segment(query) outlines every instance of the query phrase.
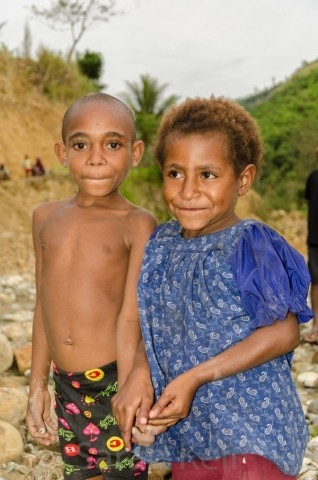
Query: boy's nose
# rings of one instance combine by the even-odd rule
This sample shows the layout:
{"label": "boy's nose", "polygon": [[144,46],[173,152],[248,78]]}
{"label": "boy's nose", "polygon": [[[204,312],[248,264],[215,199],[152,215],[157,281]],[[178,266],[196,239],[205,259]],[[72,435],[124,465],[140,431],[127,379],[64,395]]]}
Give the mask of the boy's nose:
{"label": "boy's nose", "polygon": [[92,165],[104,165],[107,163],[106,154],[104,150],[100,148],[94,148],[91,152],[91,153],[88,159],[88,163]]}

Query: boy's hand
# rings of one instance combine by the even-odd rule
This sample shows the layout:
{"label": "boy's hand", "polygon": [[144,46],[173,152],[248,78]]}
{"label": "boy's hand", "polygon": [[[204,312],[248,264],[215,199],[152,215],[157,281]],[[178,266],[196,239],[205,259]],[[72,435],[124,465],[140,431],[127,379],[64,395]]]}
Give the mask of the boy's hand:
{"label": "boy's hand", "polygon": [[26,422],[29,433],[37,442],[43,445],[49,446],[57,441],[57,422],[51,417],[51,396],[48,390],[37,389],[30,395],[28,405],[26,416]]}
{"label": "boy's hand", "polygon": [[188,416],[194,396],[198,387],[195,380],[195,379],[188,371],[177,377],[168,384],[157,401],[152,407],[149,413],[149,418],[148,423],[152,425],[159,424],[160,420],[166,424],[168,428],[178,422],[179,420]]}
{"label": "boy's hand", "polygon": [[130,375],[123,386],[119,390],[117,394],[112,399],[112,405],[113,413],[117,421],[124,442],[125,450],[130,452],[132,445],[132,428],[136,421],[136,415],[138,410],[138,425],[140,430],[147,425],[149,411],[153,403],[153,388],[150,381],[146,380],[144,374],[138,375],[138,373],[135,369]]}
{"label": "boy's hand", "polygon": [[144,426],[142,431],[136,426],[135,425],[132,429],[132,441],[137,444],[141,446],[147,447],[153,444],[155,440],[156,435],[157,435],[166,431],[168,426],[164,425],[156,426],[150,425],[148,424],[145,428]]}

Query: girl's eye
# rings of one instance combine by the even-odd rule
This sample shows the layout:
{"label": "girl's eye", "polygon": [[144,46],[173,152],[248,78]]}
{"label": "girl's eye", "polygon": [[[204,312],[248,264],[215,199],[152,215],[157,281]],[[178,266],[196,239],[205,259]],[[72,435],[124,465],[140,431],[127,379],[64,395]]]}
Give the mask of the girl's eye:
{"label": "girl's eye", "polygon": [[179,178],[180,174],[181,173],[176,170],[171,170],[167,172],[167,176],[173,178]]}
{"label": "girl's eye", "polygon": [[202,177],[206,179],[209,179],[214,178],[217,176],[210,171],[205,171],[203,172],[202,173]]}

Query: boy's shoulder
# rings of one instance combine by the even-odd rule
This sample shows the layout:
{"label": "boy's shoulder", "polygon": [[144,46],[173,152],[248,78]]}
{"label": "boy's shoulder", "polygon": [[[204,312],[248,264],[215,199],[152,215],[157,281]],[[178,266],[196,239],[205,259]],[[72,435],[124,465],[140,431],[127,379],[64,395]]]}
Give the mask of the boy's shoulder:
{"label": "boy's shoulder", "polygon": [[129,210],[128,217],[127,219],[129,224],[135,229],[143,228],[143,226],[145,226],[149,227],[153,230],[157,225],[157,222],[155,217],[151,212],[144,208],[139,206],[135,205],[132,204],[132,208]]}
{"label": "boy's shoulder", "polygon": [[144,247],[152,233],[157,226],[157,222],[155,216],[149,211],[141,207],[131,204],[128,211],[124,222],[121,224],[124,225],[124,230],[123,234],[124,242],[128,250],[132,250],[133,246],[138,246],[142,245]]}
{"label": "boy's shoulder", "polygon": [[44,219],[51,215],[54,212],[70,203],[71,199],[67,199],[65,200],[49,201],[41,204],[34,209],[33,214],[34,221]]}

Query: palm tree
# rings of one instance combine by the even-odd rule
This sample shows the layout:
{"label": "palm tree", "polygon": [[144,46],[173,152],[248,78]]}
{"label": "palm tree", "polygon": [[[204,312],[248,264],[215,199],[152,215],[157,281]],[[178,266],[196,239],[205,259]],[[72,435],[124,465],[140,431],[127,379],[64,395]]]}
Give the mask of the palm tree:
{"label": "palm tree", "polygon": [[121,96],[132,109],[136,117],[136,124],[139,135],[146,145],[148,145],[153,142],[154,135],[157,129],[162,115],[166,109],[175,104],[178,99],[177,95],[171,95],[166,98],[163,98],[164,91],[167,89],[168,84],[159,85],[158,81],[149,75],[145,74],[140,76],[140,83],[125,81],[129,91]]}

